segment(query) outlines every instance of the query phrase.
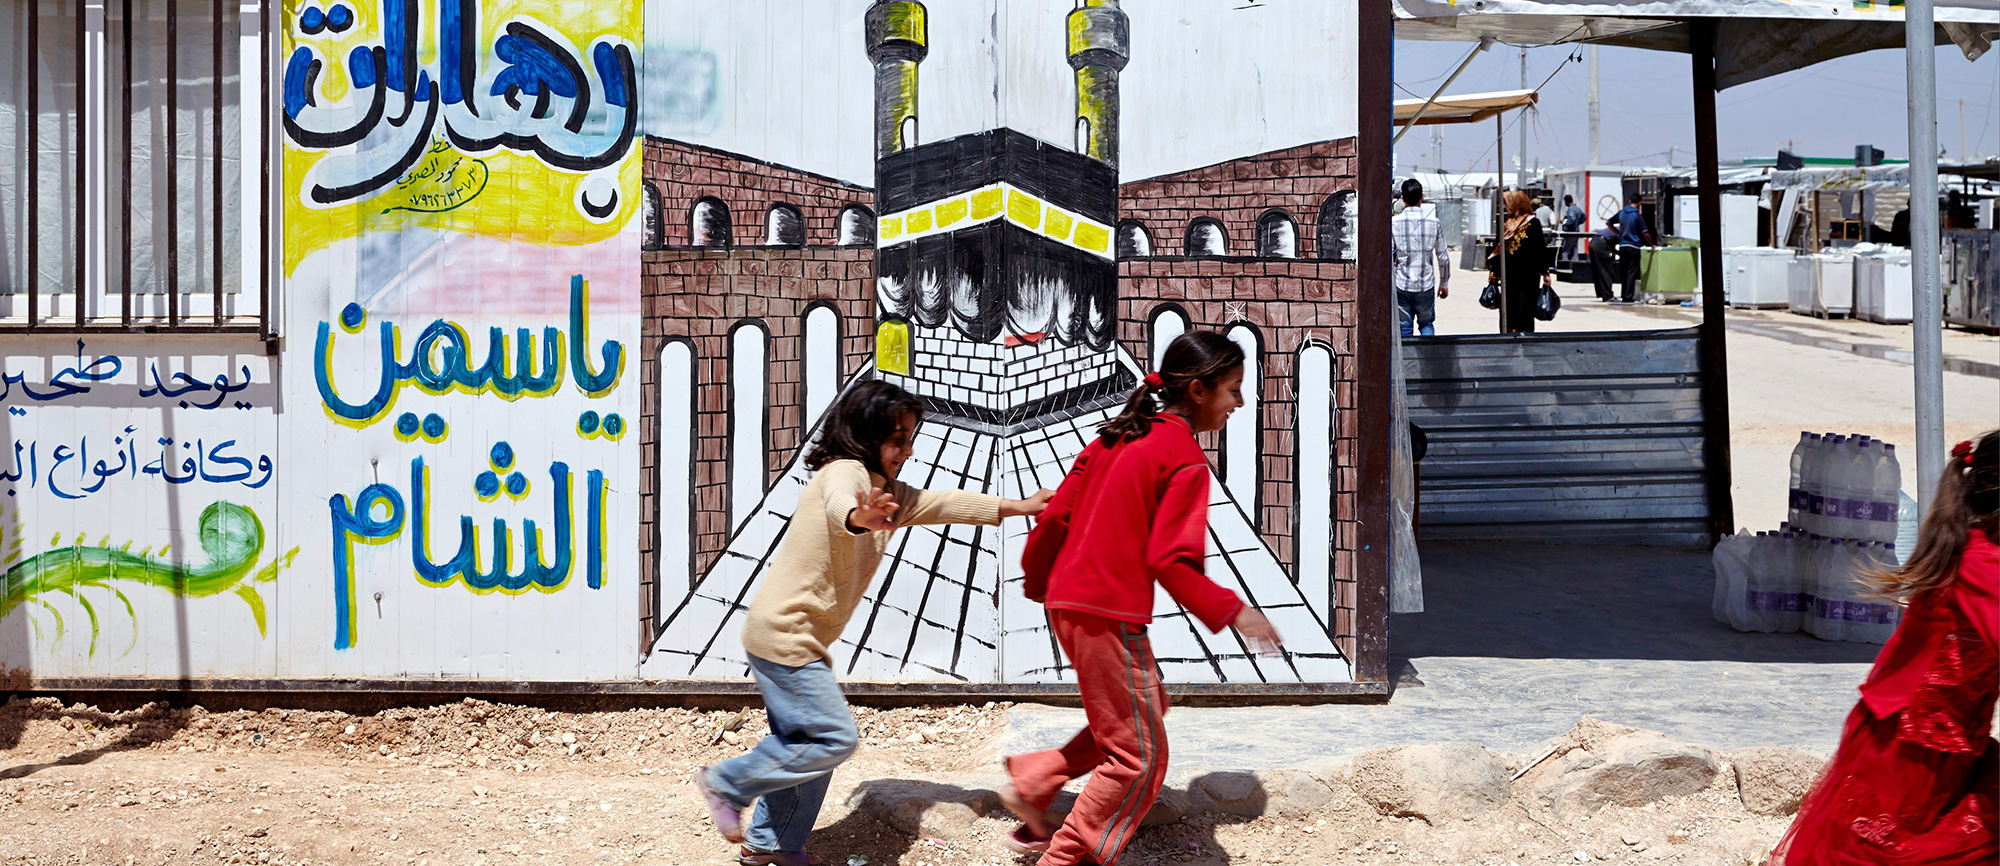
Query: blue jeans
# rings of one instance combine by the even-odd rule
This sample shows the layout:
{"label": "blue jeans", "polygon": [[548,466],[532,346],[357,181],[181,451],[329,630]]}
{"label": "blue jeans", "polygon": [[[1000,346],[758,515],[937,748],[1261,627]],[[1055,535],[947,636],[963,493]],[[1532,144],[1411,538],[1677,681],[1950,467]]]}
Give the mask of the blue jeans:
{"label": "blue jeans", "polygon": [[1433,324],[1435,315],[1435,294],[1430,291],[1413,292],[1397,290],[1396,295],[1399,308],[1399,323],[1401,335],[1406,337],[1413,336],[1413,322],[1422,336],[1434,336]]}
{"label": "blue jeans", "polygon": [[834,769],[855,751],[859,734],[834,672],[823,659],[796,668],[751,656],[747,659],[762,694],[771,732],[748,753],[709,767],[708,779],[713,791],[741,808],[757,800],[757,809],[745,829],[746,845],[765,852],[802,850],[819,812]]}

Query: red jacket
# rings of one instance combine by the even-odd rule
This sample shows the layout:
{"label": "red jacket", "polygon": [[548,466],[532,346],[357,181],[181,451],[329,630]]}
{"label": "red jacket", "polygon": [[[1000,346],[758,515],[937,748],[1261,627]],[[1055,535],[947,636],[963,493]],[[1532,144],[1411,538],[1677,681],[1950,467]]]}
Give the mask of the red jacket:
{"label": "red jacket", "polygon": [[1996,631],[2000,631],[2000,603],[1996,603],[1996,590],[2000,588],[2000,549],[1980,531],[1973,530],[1962,555],[1957,574],[1949,583],[1915,597],[1904,611],[1901,623],[1880,652],[1861,690],[1863,701],[1877,718],[1888,718],[1901,711],[1900,737],[1941,751],[1979,753],[1985,750],[2000,676],[1996,669]]}
{"label": "red jacket", "polygon": [[1149,623],[1155,600],[1155,581],[1213,632],[1230,624],[1245,605],[1237,595],[1204,576],[1210,468],[1187,420],[1164,413],[1145,437],[1109,448],[1097,439],[1081,453],[1029,535],[1022,558],[1025,595],[1049,608],[1072,610],[1127,622]]}

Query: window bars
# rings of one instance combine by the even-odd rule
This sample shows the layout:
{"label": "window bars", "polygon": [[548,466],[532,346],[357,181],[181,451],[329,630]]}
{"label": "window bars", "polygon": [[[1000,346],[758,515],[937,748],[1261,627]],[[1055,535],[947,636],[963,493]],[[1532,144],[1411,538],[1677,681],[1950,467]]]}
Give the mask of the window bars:
{"label": "window bars", "polygon": [[272,158],[266,107],[270,105],[268,0],[104,0],[0,0],[0,127],[0,332],[245,333],[273,337],[270,261],[273,257]]}

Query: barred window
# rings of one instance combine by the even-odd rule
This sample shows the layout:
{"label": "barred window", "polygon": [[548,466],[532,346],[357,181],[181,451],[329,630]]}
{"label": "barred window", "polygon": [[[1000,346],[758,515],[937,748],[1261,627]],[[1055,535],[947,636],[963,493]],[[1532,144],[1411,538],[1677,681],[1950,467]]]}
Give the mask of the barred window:
{"label": "barred window", "polygon": [[264,7],[207,0],[0,0],[0,180],[0,328],[228,331],[270,334],[267,261],[273,251],[262,204],[268,197],[268,142],[263,121]]}

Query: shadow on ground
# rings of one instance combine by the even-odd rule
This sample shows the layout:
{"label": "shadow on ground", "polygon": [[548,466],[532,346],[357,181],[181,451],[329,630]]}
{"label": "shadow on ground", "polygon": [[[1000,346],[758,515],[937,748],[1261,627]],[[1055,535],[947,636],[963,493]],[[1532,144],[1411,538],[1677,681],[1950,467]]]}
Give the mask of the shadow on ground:
{"label": "shadow on ground", "polygon": [[1422,544],[1425,613],[1391,616],[1391,645],[1398,660],[1438,657],[1477,657],[1523,659],[1613,659],[1805,663],[1871,663],[1880,647],[1868,644],[1822,641],[1805,634],[1745,634],[1713,619],[1710,609],[1715,576],[1708,553],[1659,548],[1505,543],[1435,542]]}
{"label": "shadow on ground", "polygon": [[53,699],[13,700],[0,709],[0,748],[11,748],[19,744],[29,721],[53,718],[72,730],[121,729],[116,738],[98,745],[64,755],[53,761],[20,764],[0,769],[0,780],[24,778],[54,767],[87,764],[112,753],[142,748],[172,737],[187,724],[187,714],[174,712],[166,702],[154,702],[126,712],[101,712],[94,709],[63,708]]}
{"label": "shadow on ground", "polygon": [[[943,817],[946,822],[963,823],[966,811],[1000,821],[1011,830],[1016,819],[1000,805],[996,791],[919,780],[883,779],[862,782],[846,798],[850,811],[838,821],[815,830],[810,848],[829,866],[844,866],[852,855],[864,856],[870,866],[891,866],[967,855],[980,856],[983,852],[966,850],[967,837],[956,844],[956,855],[934,841],[925,828],[925,810],[958,811],[958,817]],[[1118,862],[1132,864],[1163,862],[1225,865],[1234,861],[1215,836],[1214,828],[1253,820],[1265,813],[1269,798],[1255,775],[1246,772],[1213,772],[1195,778],[1183,788],[1166,788]],[[1051,806],[1051,815],[1060,822],[1074,806],[1076,793],[1065,790]],[[993,854],[1004,862],[1034,863],[1035,855],[1014,857],[994,839]]]}

